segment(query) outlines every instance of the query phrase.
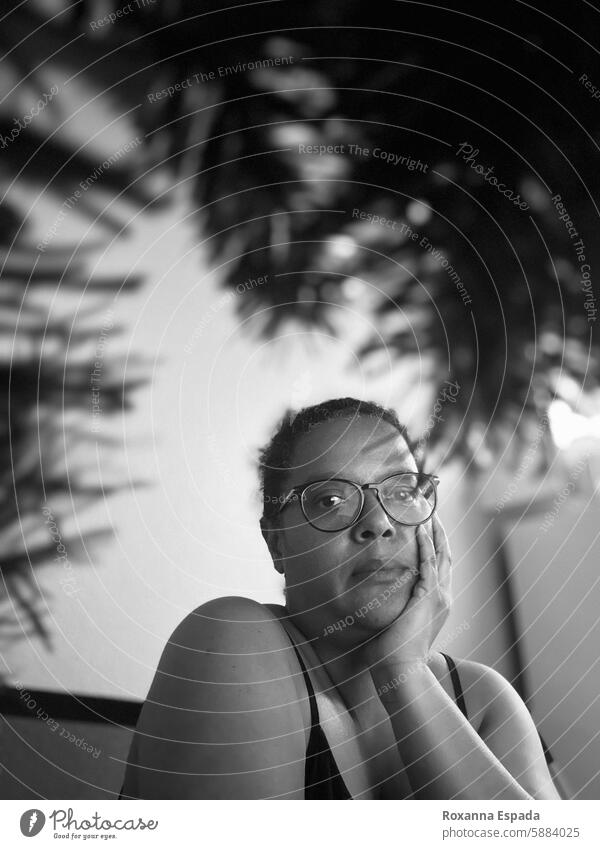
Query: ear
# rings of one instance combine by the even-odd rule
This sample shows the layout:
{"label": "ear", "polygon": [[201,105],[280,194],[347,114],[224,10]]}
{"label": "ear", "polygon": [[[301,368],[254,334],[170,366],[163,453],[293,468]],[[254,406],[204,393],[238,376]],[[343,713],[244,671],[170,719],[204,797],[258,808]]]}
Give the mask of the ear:
{"label": "ear", "polygon": [[270,524],[268,520],[263,517],[260,520],[261,533],[266,543],[274,563],[274,567],[280,574],[284,574],[284,569],[282,563],[284,555],[281,538],[281,533],[280,529]]}

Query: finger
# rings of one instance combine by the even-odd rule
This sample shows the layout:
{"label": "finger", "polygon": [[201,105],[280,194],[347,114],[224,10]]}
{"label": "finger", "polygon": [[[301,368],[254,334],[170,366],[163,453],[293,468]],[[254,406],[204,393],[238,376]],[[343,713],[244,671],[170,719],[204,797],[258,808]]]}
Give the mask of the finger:
{"label": "finger", "polygon": [[[428,534],[423,525],[417,526],[417,537],[419,550],[420,570],[421,577],[416,588],[420,585],[427,593],[437,585],[436,554],[432,537]],[[422,595],[425,593],[418,593]]]}
{"label": "finger", "polygon": [[449,588],[451,575],[451,557],[448,538],[445,530],[438,516],[434,513],[432,517],[432,522],[434,538],[434,544],[437,556],[437,563],[438,579],[441,587]]}
{"label": "finger", "polygon": [[419,556],[421,565],[422,567],[425,563],[430,564],[435,568],[436,564],[437,555],[432,534],[427,531],[425,523],[422,525],[417,526],[417,537],[419,548]]}

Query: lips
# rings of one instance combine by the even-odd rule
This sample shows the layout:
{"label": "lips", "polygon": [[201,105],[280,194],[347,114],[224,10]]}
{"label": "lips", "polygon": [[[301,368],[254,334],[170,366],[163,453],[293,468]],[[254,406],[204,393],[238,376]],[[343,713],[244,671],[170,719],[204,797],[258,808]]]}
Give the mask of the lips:
{"label": "lips", "polygon": [[377,559],[373,559],[358,565],[353,571],[353,575],[370,575],[376,573],[379,575],[383,575],[395,573],[399,573],[402,567],[392,561]]}

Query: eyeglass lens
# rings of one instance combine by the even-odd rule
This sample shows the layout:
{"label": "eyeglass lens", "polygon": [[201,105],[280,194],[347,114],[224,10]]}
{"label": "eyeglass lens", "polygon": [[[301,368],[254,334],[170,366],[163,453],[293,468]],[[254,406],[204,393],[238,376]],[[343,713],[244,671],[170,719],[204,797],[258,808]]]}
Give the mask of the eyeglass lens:
{"label": "eyeglass lens", "polygon": [[[339,480],[331,480],[312,484],[305,490],[302,502],[306,517],[314,526],[324,530],[341,530],[351,525],[358,517],[361,511],[362,501],[360,489],[354,484]],[[392,518],[399,522],[411,525],[426,521],[430,516],[435,506],[435,487],[429,478],[421,478],[418,474],[399,474],[391,477],[378,487],[381,500],[386,510]]]}

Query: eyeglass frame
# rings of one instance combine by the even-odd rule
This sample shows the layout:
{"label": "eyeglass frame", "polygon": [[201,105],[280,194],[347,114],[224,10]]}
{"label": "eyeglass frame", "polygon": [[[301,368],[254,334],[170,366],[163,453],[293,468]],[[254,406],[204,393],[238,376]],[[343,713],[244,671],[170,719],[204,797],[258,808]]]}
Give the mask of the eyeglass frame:
{"label": "eyeglass frame", "polygon": [[[406,527],[416,527],[423,524],[431,519],[437,507],[437,486],[440,481],[440,477],[434,474],[411,470],[395,472],[378,482],[368,483],[362,485],[350,480],[337,477],[312,481],[298,485],[290,490],[285,497],[276,514],[278,517],[282,511],[289,503],[293,495],[299,495],[299,501],[302,513],[307,522],[315,529],[325,533],[338,533],[354,526],[360,520],[365,504],[364,490],[369,489],[374,489],[378,503],[391,520]],[[333,481],[337,481],[350,484],[360,491],[361,504],[355,519],[345,527],[333,530],[320,528],[313,524],[306,514],[303,501],[305,491],[311,486],[318,483],[326,483]],[[378,487],[382,486],[388,479],[405,474],[415,475],[420,478],[426,478],[433,484],[434,504],[430,515],[425,519],[416,523],[408,523],[395,519],[386,508],[381,498]]]}

